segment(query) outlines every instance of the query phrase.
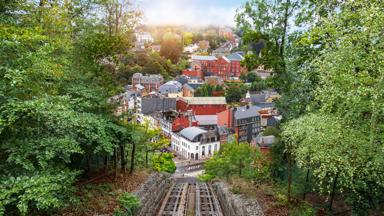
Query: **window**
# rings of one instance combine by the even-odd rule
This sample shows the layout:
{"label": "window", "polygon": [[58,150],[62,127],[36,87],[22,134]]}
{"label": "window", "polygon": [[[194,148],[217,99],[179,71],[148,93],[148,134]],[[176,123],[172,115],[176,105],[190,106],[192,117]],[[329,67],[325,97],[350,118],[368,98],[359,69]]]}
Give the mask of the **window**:
{"label": "window", "polygon": [[196,150],[200,149],[198,148],[200,147],[196,146]]}
{"label": "window", "polygon": [[215,144],[214,147],[214,151],[217,151],[217,144]]}

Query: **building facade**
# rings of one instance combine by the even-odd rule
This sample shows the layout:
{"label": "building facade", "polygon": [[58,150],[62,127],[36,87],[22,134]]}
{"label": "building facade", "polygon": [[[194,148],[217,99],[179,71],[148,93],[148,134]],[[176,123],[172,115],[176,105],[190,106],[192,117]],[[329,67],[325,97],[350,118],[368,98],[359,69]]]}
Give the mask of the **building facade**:
{"label": "building facade", "polygon": [[[222,56],[218,58],[214,56],[192,56],[191,61],[191,69],[183,71],[183,74],[187,75],[188,74],[196,76],[217,76],[223,79],[224,81],[235,78],[239,78],[242,73],[246,73],[246,69],[241,66],[241,61],[245,58],[239,53],[233,53],[227,56]],[[198,73],[200,70],[202,74]]]}
{"label": "building facade", "polygon": [[139,98],[138,102],[138,106],[137,110],[138,112],[146,115],[151,114],[158,111],[162,112],[174,110],[176,109],[176,98],[171,98],[156,94],[150,94]]}
{"label": "building facade", "polygon": [[227,128],[233,129],[237,136],[237,142],[246,142],[250,143],[255,141],[255,139],[261,130],[261,118],[259,112],[261,108],[256,106],[252,106],[246,105],[248,106],[244,106],[235,108],[231,108],[217,114],[218,116],[218,126],[229,127]]}
{"label": "building facade", "polygon": [[147,92],[151,92],[153,91],[157,92],[159,88],[164,82],[164,78],[160,75],[150,75],[146,76],[141,74],[142,73],[134,73],[132,77],[132,85],[134,90],[138,90],[136,89],[140,87],[138,86],[143,86]]}
{"label": "building facade", "polygon": [[225,97],[179,97],[178,99],[177,97],[176,105],[177,111],[181,112],[185,112],[190,111],[195,115],[215,115],[227,109],[227,106]]}
{"label": "building facade", "polygon": [[209,131],[202,129],[198,127],[189,127],[182,130],[178,133],[173,133],[171,137],[171,148],[180,155],[187,159],[194,160],[205,159],[211,157],[215,152],[219,151],[220,147],[220,139],[216,131]]}

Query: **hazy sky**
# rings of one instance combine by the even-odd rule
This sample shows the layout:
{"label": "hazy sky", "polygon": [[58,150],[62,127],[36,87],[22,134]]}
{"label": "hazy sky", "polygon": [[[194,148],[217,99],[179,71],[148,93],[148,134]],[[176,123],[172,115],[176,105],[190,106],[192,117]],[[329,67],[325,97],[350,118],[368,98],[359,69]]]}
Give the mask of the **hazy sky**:
{"label": "hazy sky", "polygon": [[242,5],[246,0],[135,0],[136,3],[144,13],[144,23],[158,25],[166,24],[187,25],[207,25],[211,24],[218,25],[234,25],[234,17],[236,9]]}

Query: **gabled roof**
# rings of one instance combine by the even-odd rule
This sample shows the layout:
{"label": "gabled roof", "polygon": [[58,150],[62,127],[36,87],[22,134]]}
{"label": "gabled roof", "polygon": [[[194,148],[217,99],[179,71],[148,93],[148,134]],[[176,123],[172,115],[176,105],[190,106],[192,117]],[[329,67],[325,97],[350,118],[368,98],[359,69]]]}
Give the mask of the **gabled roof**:
{"label": "gabled roof", "polygon": [[214,56],[192,56],[192,60],[196,60],[209,61],[213,61],[218,59]]}
{"label": "gabled roof", "polygon": [[261,108],[257,106],[241,106],[236,108],[236,111],[234,111],[234,115],[235,119],[244,119],[253,117],[258,116],[260,116],[261,115],[257,112],[262,109]]}
{"label": "gabled roof", "polygon": [[140,90],[144,89],[145,87],[144,86],[140,84],[136,84],[135,87]]}
{"label": "gabled roof", "polygon": [[199,122],[199,125],[217,125],[217,119],[218,121],[217,115],[195,115],[196,120]]}
{"label": "gabled roof", "polygon": [[231,61],[240,61],[244,59],[244,57],[238,53],[233,53],[227,56],[227,58]]}
{"label": "gabled roof", "polygon": [[207,131],[202,129],[198,127],[190,127],[186,128],[180,131],[180,135],[187,139],[191,141],[193,141],[195,138],[196,137],[201,134],[207,133]]}
{"label": "gabled roof", "polygon": [[226,61],[226,62],[230,63],[230,60],[226,57],[224,56],[220,57]]}
{"label": "gabled roof", "polygon": [[185,87],[190,89],[191,90],[195,90],[203,84],[201,83],[186,83],[188,84],[184,84],[184,89]]}
{"label": "gabled roof", "polygon": [[188,102],[188,104],[197,104],[195,105],[204,104],[208,104],[206,105],[215,104],[217,105],[222,104],[226,104],[226,100],[225,97],[183,97],[181,98]]}

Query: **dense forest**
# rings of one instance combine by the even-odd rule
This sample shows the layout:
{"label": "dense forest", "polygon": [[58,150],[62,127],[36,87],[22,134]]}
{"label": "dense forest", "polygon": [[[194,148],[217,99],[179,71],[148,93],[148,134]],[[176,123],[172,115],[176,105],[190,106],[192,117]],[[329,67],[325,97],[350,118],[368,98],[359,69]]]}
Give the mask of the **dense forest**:
{"label": "dense forest", "polygon": [[256,68],[261,65],[274,71],[275,75],[271,84],[282,94],[282,98],[277,102],[279,111],[284,115],[283,123],[281,127],[280,142],[275,145],[272,152],[272,172],[275,177],[286,180],[288,189],[288,202],[291,198],[292,187],[301,187],[307,183],[292,184],[292,174],[297,171],[303,173],[295,179],[303,178],[311,181],[310,188],[302,189],[330,196],[332,210],[332,200],[337,193],[352,207],[355,214],[367,214],[367,209],[374,209],[382,204],[384,195],[384,159],[382,155],[384,147],[384,79],[384,44],[382,40],[384,29],[384,3],[378,0],[366,1],[362,0],[352,1],[299,1],[291,0],[283,1],[249,0],[239,10],[236,18],[238,26],[242,31],[244,42],[251,48],[263,47],[260,52],[254,52],[247,55],[244,64],[249,68]]}
{"label": "dense forest", "polygon": [[[140,17],[139,13],[131,9],[130,5],[112,1],[1,1],[0,9],[0,133],[0,215],[19,215],[50,214],[71,204],[76,198],[74,194],[76,188],[74,183],[81,179],[87,179],[90,172],[101,169],[108,173],[129,170],[131,174],[136,167],[135,156],[142,157],[141,166],[147,166],[150,162],[155,170],[162,171],[164,162],[171,160],[167,155],[158,156],[154,153],[166,143],[158,134],[147,126],[130,123],[128,117],[118,118],[112,115],[115,105],[107,102],[110,97],[122,91],[121,78],[118,74],[117,65],[128,56],[133,43],[133,28]],[[174,170],[171,163],[164,168]]]}

